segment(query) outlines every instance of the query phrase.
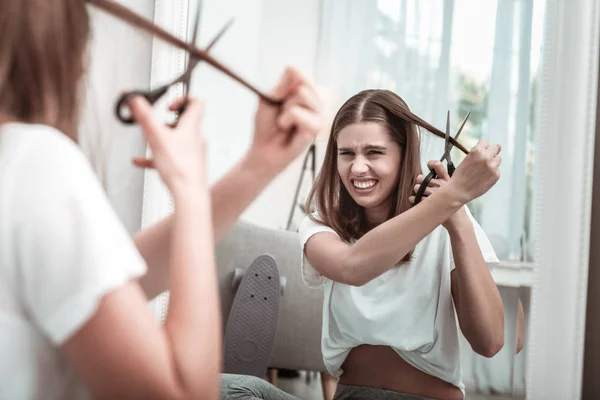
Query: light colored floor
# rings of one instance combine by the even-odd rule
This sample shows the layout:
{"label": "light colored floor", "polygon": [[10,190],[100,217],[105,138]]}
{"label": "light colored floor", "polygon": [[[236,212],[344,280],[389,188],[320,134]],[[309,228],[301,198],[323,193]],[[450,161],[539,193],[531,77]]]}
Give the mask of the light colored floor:
{"label": "light colored floor", "polygon": [[[277,386],[281,389],[303,400],[323,400],[320,378],[318,374],[311,374],[312,377],[308,383],[306,379],[306,372],[302,371],[300,374],[300,378],[293,379],[285,378],[278,378]],[[515,397],[493,396],[472,393],[468,393],[464,400],[524,400],[524,397]]]}
{"label": "light colored floor", "polygon": [[281,389],[303,400],[323,400],[320,377],[318,374],[311,374],[312,377],[308,384],[306,378],[306,372],[302,371],[300,374],[300,378],[293,379],[285,378],[278,378],[277,386]]}

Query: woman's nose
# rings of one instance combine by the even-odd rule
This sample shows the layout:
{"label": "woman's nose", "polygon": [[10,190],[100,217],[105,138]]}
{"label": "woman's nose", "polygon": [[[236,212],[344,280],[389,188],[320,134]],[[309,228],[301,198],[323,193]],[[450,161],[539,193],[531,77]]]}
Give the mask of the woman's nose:
{"label": "woman's nose", "polygon": [[362,157],[357,157],[353,162],[351,167],[351,171],[353,175],[360,175],[365,174],[367,173],[369,169],[368,165]]}

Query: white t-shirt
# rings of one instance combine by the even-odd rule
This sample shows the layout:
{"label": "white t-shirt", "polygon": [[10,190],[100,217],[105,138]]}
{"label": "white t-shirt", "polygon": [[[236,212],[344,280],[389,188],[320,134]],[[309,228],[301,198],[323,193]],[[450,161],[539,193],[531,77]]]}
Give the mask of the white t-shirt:
{"label": "white t-shirt", "polygon": [[43,399],[76,399],[89,398],[89,394],[74,371],[70,368],[58,347],[90,319],[103,296],[128,281],[144,274],[146,270],[144,261],[111,206],[99,182],[82,152],[70,139],[49,126],[15,123],[0,124],[0,400]]}
{"label": "white t-shirt", "polygon": [[[302,275],[306,285],[313,288],[324,287],[322,350],[326,367],[332,375],[339,376],[343,373],[341,366],[352,348],[362,344],[390,346],[408,363],[420,370],[455,385],[464,392],[460,359],[458,328],[451,292],[451,272],[454,266],[450,240],[447,230],[440,225],[416,245],[411,261],[399,264],[362,286],[358,287],[335,282],[320,275],[307,261],[303,251],[302,260]],[[498,261],[491,244],[480,226],[467,210],[473,223],[479,245],[485,260],[490,266]],[[320,232],[336,232],[329,227],[315,222],[306,217],[298,228],[303,247],[311,236]]]}

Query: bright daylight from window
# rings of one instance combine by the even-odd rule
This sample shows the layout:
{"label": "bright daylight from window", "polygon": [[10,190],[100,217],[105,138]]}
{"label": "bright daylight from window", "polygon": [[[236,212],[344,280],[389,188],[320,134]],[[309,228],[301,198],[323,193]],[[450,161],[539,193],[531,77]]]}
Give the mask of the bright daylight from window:
{"label": "bright daylight from window", "polygon": [[[470,149],[482,136],[503,145],[502,179],[489,193],[469,205],[471,211],[487,232],[500,258],[504,260],[529,261],[532,255],[531,230],[535,139],[536,89],[543,34],[544,1],[507,2],[470,0],[442,1],[436,0],[378,0],[375,14],[373,35],[367,35],[360,45],[373,54],[372,62],[362,61],[365,87],[381,87],[395,91],[405,99],[413,111],[444,130],[446,110],[451,109],[451,134],[455,132],[467,113],[472,111],[460,141]],[[423,154],[423,162],[441,155],[441,143],[425,134]],[[460,162],[461,153],[455,150],[452,156]]]}

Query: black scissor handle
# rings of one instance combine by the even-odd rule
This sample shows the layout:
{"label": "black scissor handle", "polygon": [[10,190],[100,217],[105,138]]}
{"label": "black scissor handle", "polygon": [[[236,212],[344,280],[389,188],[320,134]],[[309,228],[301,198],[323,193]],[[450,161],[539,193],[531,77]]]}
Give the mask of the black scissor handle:
{"label": "black scissor handle", "polygon": [[421,200],[424,194],[424,192],[428,186],[431,181],[437,177],[437,173],[435,171],[431,170],[430,169],[430,173],[426,176],[415,196],[414,205],[418,204]]}
{"label": "black scissor handle", "polygon": [[456,169],[454,164],[450,160],[447,165],[448,174],[451,178],[452,177],[455,170]]}
{"label": "black scissor handle", "polygon": [[158,101],[167,91],[169,89],[169,85],[165,85],[151,91],[141,91],[139,90],[127,92],[120,96],[115,109],[116,116],[123,124],[134,124],[135,122],[132,116],[128,101],[130,97],[137,96],[142,96],[152,105]]}
{"label": "black scissor handle", "polygon": [[182,103],[175,111],[175,120],[172,124],[167,125],[174,129],[177,125],[181,116],[185,111],[188,105],[188,100],[186,99],[188,98],[184,99]]}
{"label": "black scissor handle", "polygon": [[188,105],[188,100],[187,98],[183,100],[181,105],[176,109],[177,116],[180,117],[185,111]]}

